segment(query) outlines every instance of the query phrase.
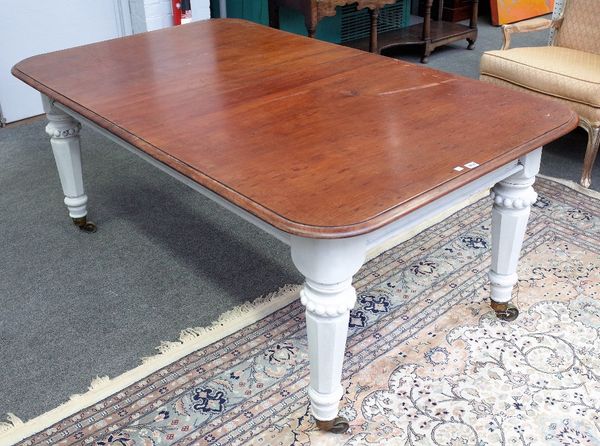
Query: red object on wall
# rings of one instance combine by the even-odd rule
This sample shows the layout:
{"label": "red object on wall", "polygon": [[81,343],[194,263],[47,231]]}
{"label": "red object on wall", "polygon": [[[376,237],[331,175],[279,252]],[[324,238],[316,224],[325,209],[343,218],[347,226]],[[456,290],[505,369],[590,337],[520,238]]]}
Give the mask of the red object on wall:
{"label": "red object on wall", "polygon": [[172,0],[173,21],[173,25],[181,25],[182,13],[180,0]]}

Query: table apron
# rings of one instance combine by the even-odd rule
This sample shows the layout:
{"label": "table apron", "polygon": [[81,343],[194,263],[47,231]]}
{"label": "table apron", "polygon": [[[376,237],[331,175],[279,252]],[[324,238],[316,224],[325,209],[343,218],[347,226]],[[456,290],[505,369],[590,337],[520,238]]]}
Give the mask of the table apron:
{"label": "table apron", "polygon": [[[371,232],[356,237],[366,238],[367,250],[375,250],[390,240],[399,237],[456,205],[464,202],[474,195],[491,187],[500,181],[522,170],[523,167],[518,160],[514,160],[499,168],[438,199],[383,227]],[[55,101],[53,105],[146,161],[164,172],[257,227],[270,234],[290,246],[292,235],[273,226],[222,197],[153,157],[66,106]]]}
{"label": "table apron", "polygon": [[499,168],[461,187],[393,222],[368,234],[367,235],[367,250],[376,250],[378,246],[385,244],[389,240],[400,236],[410,231],[414,228],[436,217],[452,207],[465,203],[476,194],[490,188],[502,180],[522,170],[523,167],[518,160],[514,160]]}
{"label": "table apron", "polygon": [[154,166],[218,204],[245,220],[275,237],[290,246],[290,234],[280,230],[257,217],[247,211],[232,203],[205,187],[158,160],[124,140],[83,116],[64,105],[54,101],[53,106],[72,116],[83,124],[88,126],[116,143],[122,147],[135,154]]}

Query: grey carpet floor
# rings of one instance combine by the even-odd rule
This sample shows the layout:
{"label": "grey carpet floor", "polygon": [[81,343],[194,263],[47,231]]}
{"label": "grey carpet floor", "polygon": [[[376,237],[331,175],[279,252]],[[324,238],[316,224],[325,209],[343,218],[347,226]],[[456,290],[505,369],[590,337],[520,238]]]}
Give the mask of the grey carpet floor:
{"label": "grey carpet floor", "polygon": [[[48,141],[41,121],[0,129],[0,331],[0,413],[12,412],[27,420],[63,403],[71,394],[84,392],[93,376],[116,376],[139,365],[140,358],[154,354],[154,347],[164,340],[175,340],[182,328],[208,325],[227,310],[290,283],[300,283],[302,279],[291,263],[287,247],[226,211],[90,130],[82,129],[84,172],[91,213],[100,230],[92,235],[79,232],[69,223]],[[481,50],[499,47],[500,31],[483,23],[476,51],[467,51],[462,43],[439,49],[431,56],[429,66],[476,78]],[[575,131],[545,149],[542,173],[577,181],[580,175],[586,137],[584,131]],[[531,36],[519,43],[544,42],[545,36]],[[600,178],[596,164],[594,187],[598,190]],[[418,56],[404,53],[399,56],[416,62]]]}
{"label": "grey carpet floor", "polygon": [[62,202],[63,198],[43,122],[0,130],[0,275],[0,413],[11,411],[26,420],[53,408],[73,394],[83,392],[96,375],[116,376],[139,365],[140,358],[155,354],[154,348],[163,340],[175,340],[184,327],[209,325],[227,310],[291,283],[301,283],[302,279],[293,266],[286,246],[102,137],[87,129],[82,129],[82,147],[90,213],[100,230],[94,234],[84,234],[71,225]]}

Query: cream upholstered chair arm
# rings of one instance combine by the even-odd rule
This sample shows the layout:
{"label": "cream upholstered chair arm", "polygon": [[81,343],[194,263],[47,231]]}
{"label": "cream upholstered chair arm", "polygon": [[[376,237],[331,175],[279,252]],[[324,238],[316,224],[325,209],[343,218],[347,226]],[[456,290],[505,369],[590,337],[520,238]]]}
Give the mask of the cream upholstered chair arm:
{"label": "cream upholstered chair arm", "polygon": [[562,23],[563,19],[562,16],[555,20],[551,20],[543,18],[536,18],[525,20],[515,23],[502,26],[504,41],[501,50],[505,50],[510,47],[511,39],[511,34],[538,31],[553,28],[558,29]]}

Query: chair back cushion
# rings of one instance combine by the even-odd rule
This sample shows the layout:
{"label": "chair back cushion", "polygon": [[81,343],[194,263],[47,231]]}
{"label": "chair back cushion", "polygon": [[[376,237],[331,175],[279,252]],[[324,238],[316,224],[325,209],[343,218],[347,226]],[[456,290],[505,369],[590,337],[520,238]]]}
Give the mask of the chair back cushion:
{"label": "chair back cushion", "polygon": [[565,0],[563,8],[564,20],[562,26],[556,34],[554,45],[597,54],[600,54],[600,0]]}

